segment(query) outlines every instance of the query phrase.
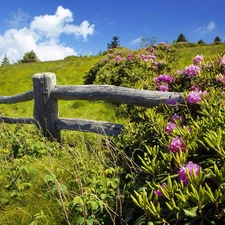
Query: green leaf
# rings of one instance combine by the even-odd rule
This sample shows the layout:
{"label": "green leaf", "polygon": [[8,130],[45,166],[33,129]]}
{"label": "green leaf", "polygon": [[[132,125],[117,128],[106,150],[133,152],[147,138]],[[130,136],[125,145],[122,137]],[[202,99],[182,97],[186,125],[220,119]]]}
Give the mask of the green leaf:
{"label": "green leaf", "polygon": [[186,216],[191,217],[193,218],[197,216],[196,212],[190,210],[184,209],[183,210]]}

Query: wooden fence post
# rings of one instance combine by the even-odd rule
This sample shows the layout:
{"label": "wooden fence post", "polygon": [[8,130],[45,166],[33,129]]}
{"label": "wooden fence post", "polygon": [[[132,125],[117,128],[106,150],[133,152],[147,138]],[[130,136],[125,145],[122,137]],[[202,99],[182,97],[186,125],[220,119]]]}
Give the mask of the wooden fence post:
{"label": "wooden fence post", "polygon": [[38,121],[39,125],[42,130],[44,136],[47,137],[54,138],[58,140],[60,140],[60,133],[61,132],[56,129],[56,123],[58,119],[58,103],[56,99],[54,99],[50,96],[51,90],[55,87],[56,83],[56,75],[53,73],[48,73],[44,72],[46,73],[40,73],[34,74],[32,78],[33,82],[34,94],[34,118]]}

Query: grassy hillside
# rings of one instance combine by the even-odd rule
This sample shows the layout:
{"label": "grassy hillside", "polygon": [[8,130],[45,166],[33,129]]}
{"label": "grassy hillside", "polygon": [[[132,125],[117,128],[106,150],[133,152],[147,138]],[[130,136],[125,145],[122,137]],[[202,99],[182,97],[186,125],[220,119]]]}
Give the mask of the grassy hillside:
{"label": "grassy hillside", "polygon": [[[92,56],[90,57],[68,57],[64,60],[44,62],[17,64],[0,67],[0,86],[2,87],[0,90],[0,96],[5,96],[19,94],[33,89],[32,84],[32,75],[36,73],[47,72],[52,72],[56,74],[57,80],[57,84],[62,85],[76,85],[83,84],[83,77],[88,70],[97,62],[101,59],[101,56]],[[60,117],[75,117],[79,118],[103,120],[108,121],[119,122],[113,112],[113,108],[110,104],[106,104],[102,102],[72,101],[59,101],[59,107]],[[206,57],[217,55],[218,53],[225,52],[225,44],[218,45],[211,45],[177,49],[177,52],[180,57],[177,68],[182,69],[193,62],[193,58],[198,54],[202,54]],[[13,117],[33,117],[33,101],[11,105],[0,104],[0,114]]]}
{"label": "grassy hillside", "polygon": [[[57,84],[62,85],[76,85],[83,84],[83,77],[88,70],[100,59],[99,55],[94,57],[69,57],[64,60],[44,62],[31,63],[23,64],[17,64],[6,66],[0,67],[0,86],[5,88],[0,88],[0,96],[7,96],[22,93],[33,89],[32,84],[32,75],[36,73],[47,72],[51,72],[56,74],[57,80]],[[101,102],[73,101],[59,101],[59,111],[61,117],[71,117],[102,120],[110,121],[114,121],[115,117],[112,111],[112,107],[108,104]],[[1,104],[0,107],[0,113],[5,116],[16,117],[33,117],[33,101],[15,104],[11,105]]]}
{"label": "grassy hillside", "polygon": [[[170,215],[167,219],[172,221],[179,220],[179,224],[185,224],[199,216],[206,217],[214,213],[216,217],[211,220],[215,224],[214,220],[220,219],[224,221],[224,207],[223,189],[225,182],[225,167],[221,166],[224,161],[225,142],[217,140],[225,140],[224,126],[225,110],[224,105],[225,97],[221,91],[212,89],[212,93],[206,95],[201,103],[201,110],[195,105],[190,105],[183,104],[176,108],[172,107],[153,108],[145,111],[141,109],[130,109],[130,119],[134,118],[132,123],[128,124],[121,139],[108,138],[103,135],[65,131],[61,143],[50,141],[27,126],[1,124],[0,129],[0,224],[20,225],[49,224],[73,225],[118,224],[136,225],[167,221],[164,219],[159,222],[159,216]],[[32,74],[46,72],[56,73],[58,85],[83,84],[83,76],[102,56],[93,57],[69,57],[65,60],[24,64],[18,64],[0,67],[0,96],[18,94],[32,89]],[[59,107],[60,117],[76,117],[119,122],[115,115],[113,106],[100,101],[96,102],[80,101],[60,101]],[[195,189],[190,186],[186,186],[177,179],[177,167],[185,164],[189,153],[192,160],[207,169],[207,174],[202,175],[203,170],[189,181],[201,186]],[[222,52],[225,45],[217,45],[176,50],[181,57],[178,63],[181,69],[193,62],[193,57],[197,54],[202,54],[208,57]],[[0,114],[15,117],[32,117],[33,101],[11,105],[0,104]],[[171,202],[167,202],[158,207],[159,195],[152,202],[153,194],[153,188],[159,193],[163,192],[170,197],[168,193],[182,198],[171,198]],[[190,85],[178,79],[174,85],[174,89],[181,83],[188,91]],[[167,132],[166,128],[168,121],[176,123],[173,131]],[[105,68],[110,72],[119,67],[114,60],[113,66]],[[155,221],[146,218],[144,213],[149,209],[148,216],[156,216]],[[142,200],[141,190],[151,193]],[[173,150],[178,137],[182,145]],[[158,190],[163,181],[168,183],[167,187]],[[151,212],[152,205],[163,213]],[[191,198],[195,192],[204,198]],[[143,156],[143,167],[139,166],[141,161],[136,159]],[[204,178],[213,189],[204,186]],[[138,204],[138,209],[131,200],[131,195]],[[146,72],[153,71],[154,67],[147,67]],[[196,84],[205,85],[205,81],[200,81]],[[216,208],[215,213],[211,211],[212,207]],[[223,69],[219,68],[221,73],[225,68],[225,63]],[[137,197],[133,195],[138,189]],[[153,78],[148,76],[150,83]],[[186,148],[189,152],[182,153]],[[136,60],[130,62],[136,65]],[[159,72],[153,75],[163,74]],[[157,202],[157,208],[153,205]],[[125,79],[129,81],[130,76]],[[183,114],[185,119],[183,125]],[[168,150],[173,154],[168,154]],[[205,152],[209,157],[205,157]],[[209,173],[213,167],[213,172]]]}
{"label": "grassy hillside", "polygon": [[225,53],[225,44],[221,44],[217,45],[212,45],[200,46],[185,48],[178,49],[176,50],[178,54],[180,57],[178,64],[179,69],[183,69],[184,67],[193,63],[193,59],[196,55],[200,55],[202,54],[207,58],[215,56],[220,53]]}

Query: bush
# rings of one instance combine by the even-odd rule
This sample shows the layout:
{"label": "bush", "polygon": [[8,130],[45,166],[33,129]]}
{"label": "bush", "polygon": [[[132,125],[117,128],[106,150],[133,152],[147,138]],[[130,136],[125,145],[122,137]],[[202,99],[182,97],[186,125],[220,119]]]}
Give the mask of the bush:
{"label": "bush", "polygon": [[[201,55],[196,56],[192,65],[188,66],[183,71],[175,71],[170,75],[174,77],[173,82],[170,86],[170,91],[183,91],[184,102],[181,104],[174,102],[169,102],[165,105],[161,105],[144,113],[139,113],[140,120],[131,124],[125,133],[124,145],[134,146],[133,151],[137,148],[138,143],[142,154],[138,155],[142,168],[146,174],[146,183],[132,194],[132,200],[137,206],[143,210],[143,214],[139,218],[137,224],[147,224],[147,222],[154,224],[224,224],[225,218],[224,210],[225,204],[225,191],[224,187],[225,183],[225,131],[225,104],[225,96],[223,91],[225,83],[225,55],[222,54],[212,59],[207,60]],[[164,81],[155,78],[154,81],[160,81],[167,85],[168,80],[164,77]],[[141,135],[142,142],[137,138]]]}
{"label": "bush", "polygon": [[193,42],[176,42],[174,43],[170,46],[176,49],[185,48],[196,47],[199,45]]}
{"label": "bush", "polygon": [[40,61],[37,56],[36,54],[32,49],[30,52],[26,52],[23,57],[23,59],[19,62],[24,63],[36,62]]}
{"label": "bush", "polygon": [[169,73],[176,64],[177,57],[174,51],[165,43],[162,43],[158,45],[154,45],[149,48],[144,48],[137,51],[132,51],[129,49],[121,48],[108,50],[107,53],[104,53],[104,58],[99,62],[85,75],[84,80],[85,84],[104,84],[135,88],[142,89],[152,89],[156,87],[152,82],[152,78],[158,74],[165,73]]}

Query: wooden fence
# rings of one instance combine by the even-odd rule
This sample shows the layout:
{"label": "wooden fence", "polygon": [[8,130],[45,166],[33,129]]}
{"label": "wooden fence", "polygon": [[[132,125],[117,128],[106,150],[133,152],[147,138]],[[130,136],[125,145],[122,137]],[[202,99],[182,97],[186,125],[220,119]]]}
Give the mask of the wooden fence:
{"label": "wooden fence", "polygon": [[70,85],[72,86],[64,85],[56,85],[56,75],[53,73],[46,72],[33,75],[32,79],[33,81],[33,90],[20,94],[12,96],[0,96],[0,104],[11,104],[28,101],[34,99],[34,118],[16,118],[0,117],[3,122],[13,124],[17,123],[24,124],[34,124],[43,131],[44,136],[60,140],[60,130],[72,130],[92,132],[103,134],[110,136],[117,136],[123,130],[123,125],[110,122],[70,118],[58,118],[59,113],[58,110],[58,100],[101,100],[132,105],[147,107],[152,107],[164,103],[169,99],[174,99],[178,102],[182,102],[182,93],[167,92],[140,90],[128,88],[109,85]]}

